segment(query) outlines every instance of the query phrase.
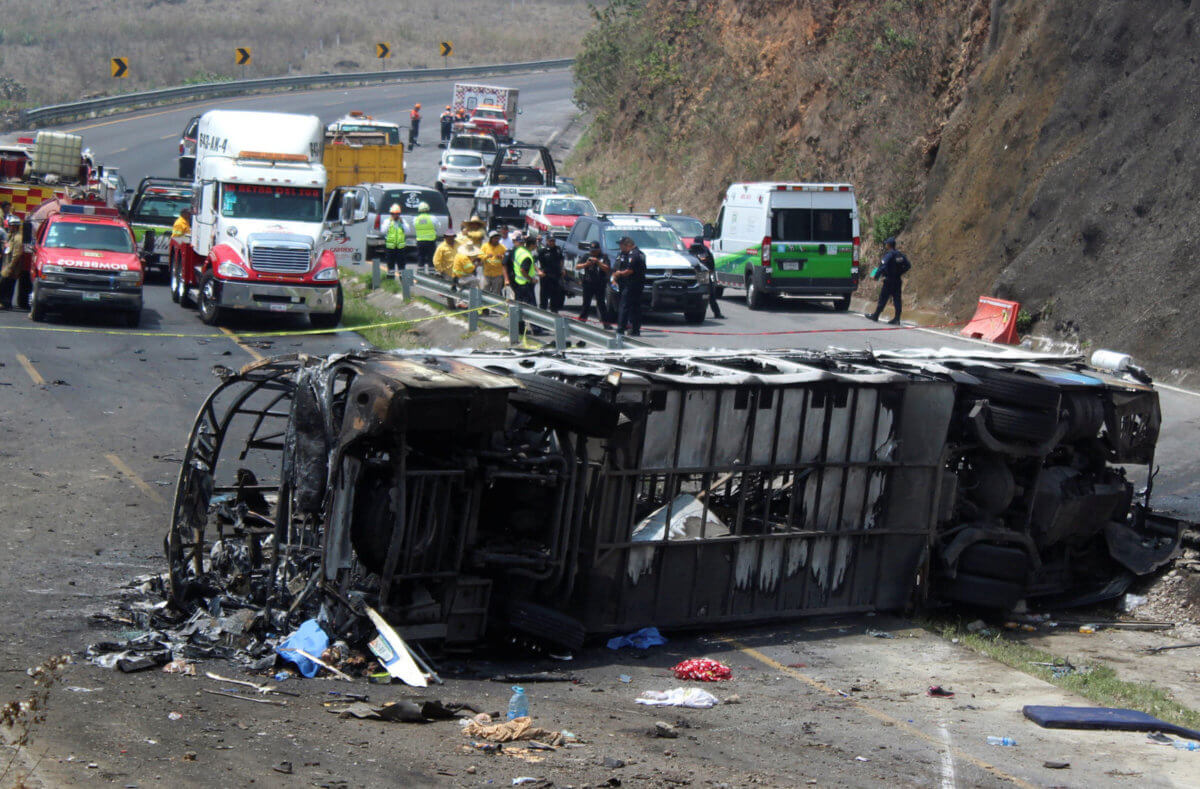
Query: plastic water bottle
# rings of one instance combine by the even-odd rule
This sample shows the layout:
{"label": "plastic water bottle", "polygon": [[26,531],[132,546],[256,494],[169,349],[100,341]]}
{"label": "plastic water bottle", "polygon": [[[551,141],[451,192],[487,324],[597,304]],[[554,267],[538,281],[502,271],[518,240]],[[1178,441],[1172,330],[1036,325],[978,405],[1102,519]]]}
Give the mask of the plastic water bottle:
{"label": "plastic water bottle", "polygon": [[528,698],[522,686],[512,686],[513,694],[510,698],[508,708],[507,717],[509,721],[519,717],[527,717],[529,714],[529,709]]}
{"label": "plastic water bottle", "polygon": [[1180,750],[1195,751],[1200,750],[1200,743],[1193,741],[1185,741],[1177,739],[1172,742],[1173,747]]}
{"label": "plastic water bottle", "polygon": [[1006,736],[1002,737],[998,736],[987,736],[987,742],[989,745],[1008,746],[1015,746],[1016,742],[1013,738]]}

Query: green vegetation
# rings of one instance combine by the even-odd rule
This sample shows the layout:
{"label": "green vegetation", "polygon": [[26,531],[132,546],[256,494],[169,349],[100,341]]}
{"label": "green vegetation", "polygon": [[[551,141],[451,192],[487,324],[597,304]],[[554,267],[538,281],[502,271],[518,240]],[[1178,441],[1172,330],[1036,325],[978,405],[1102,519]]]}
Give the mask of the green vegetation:
{"label": "green vegetation", "polygon": [[1019,334],[1023,335],[1028,333],[1034,322],[1032,314],[1026,308],[1021,308],[1018,313],[1016,321],[1016,328]]}
{"label": "green vegetation", "polygon": [[[342,324],[344,328],[357,331],[362,337],[376,347],[386,349],[404,346],[411,344],[407,336],[414,326],[409,322],[396,322],[394,317],[388,315],[365,300],[370,292],[370,275],[342,271],[343,294],[344,298]],[[384,278],[381,288],[390,292],[399,292],[399,284],[390,278]],[[376,328],[359,328],[382,323],[392,323],[396,325]]]}
{"label": "green vegetation", "polygon": [[1003,635],[987,636],[969,632],[959,623],[931,622],[926,628],[948,639],[957,639],[959,644],[1008,666],[1080,695],[1099,705],[1136,709],[1177,724],[1192,728],[1200,727],[1200,713],[1175,701],[1170,693],[1149,683],[1124,681],[1118,678],[1114,670],[1104,664],[1090,664],[1056,675],[1053,667],[1069,665],[1064,659]]}
{"label": "green vegetation", "polygon": [[897,200],[888,205],[885,209],[874,218],[872,236],[876,242],[881,243],[885,238],[897,236],[908,223],[911,215],[911,204],[906,200]]}

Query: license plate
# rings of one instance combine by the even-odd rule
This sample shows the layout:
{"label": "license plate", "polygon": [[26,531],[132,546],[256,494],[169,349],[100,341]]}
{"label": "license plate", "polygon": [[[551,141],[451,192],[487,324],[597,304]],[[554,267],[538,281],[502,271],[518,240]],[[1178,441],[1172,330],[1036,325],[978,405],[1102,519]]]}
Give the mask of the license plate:
{"label": "license plate", "polygon": [[82,300],[87,301],[99,301],[101,297],[99,293],[94,293],[86,292],[82,294]]}
{"label": "license plate", "polygon": [[288,305],[280,303],[273,303],[269,305],[269,311],[279,312],[283,312],[287,311]]}
{"label": "license plate", "polygon": [[801,262],[797,260],[784,260],[781,267],[783,271],[801,271]]}
{"label": "license plate", "polygon": [[532,204],[532,199],[505,198],[500,199],[500,206],[507,208],[529,208]]}

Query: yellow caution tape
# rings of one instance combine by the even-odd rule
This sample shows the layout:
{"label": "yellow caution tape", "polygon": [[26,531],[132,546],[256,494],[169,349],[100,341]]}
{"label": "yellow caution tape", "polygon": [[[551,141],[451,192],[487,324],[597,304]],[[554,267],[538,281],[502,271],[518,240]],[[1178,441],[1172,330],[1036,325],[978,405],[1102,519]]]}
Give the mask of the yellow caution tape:
{"label": "yellow caution tape", "polygon": [[[263,338],[332,334],[409,325],[442,318],[450,318],[496,308],[488,305],[475,308],[471,308],[410,319],[351,326],[343,326],[326,329],[314,329],[285,331],[236,333],[231,337],[236,340]],[[204,334],[88,328],[75,328],[56,326],[32,325],[0,325],[0,330],[41,331],[64,333],[99,334],[126,336],[214,339],[224,338],[229,335],[210,333]],[[507,317],[507,312],[503,312],[503,317]]]}

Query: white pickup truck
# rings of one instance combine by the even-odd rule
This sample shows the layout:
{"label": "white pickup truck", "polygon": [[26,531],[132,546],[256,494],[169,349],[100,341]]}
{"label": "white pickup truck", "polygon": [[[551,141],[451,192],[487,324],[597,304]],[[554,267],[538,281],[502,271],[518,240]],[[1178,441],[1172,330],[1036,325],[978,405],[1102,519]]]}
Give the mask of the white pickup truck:
{"label": "white pickup truck", "polygon": [[501,145],[496,153],[484,184],[475,191],[475,213],[486,221],[489,230],[500,225],[525,226],[525,213],[533,204],[535,197],[556,192],[556,170],[551,154],[545,146],[526,144]]}

